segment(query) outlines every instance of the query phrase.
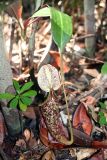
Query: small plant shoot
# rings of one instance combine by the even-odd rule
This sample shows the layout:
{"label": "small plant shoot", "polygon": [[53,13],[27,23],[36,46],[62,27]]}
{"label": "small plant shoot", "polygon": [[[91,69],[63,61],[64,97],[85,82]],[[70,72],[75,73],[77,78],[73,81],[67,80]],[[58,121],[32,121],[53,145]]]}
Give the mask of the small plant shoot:
{"label": "small plant shoot", "polygon": [[37,92],[35,90],[31,90],[29,89],[33,86],[33,82],[31,81],[26,83],[22,86],[15,80],[13,80],[13,85],[15,90],[15,94],[7,93],[1,93],[0,95],[0,99],[5,99],[9,100],[9,105],[11,108],[15,108],[19,107],[21,109],[19,110],[26,111],[28,104],[29,106],[32,102],[31,96],[32,97],[33,97],[37,95]]}
{"label": "small plant shoot", "polygon": [[[73,142],[72,129],[70,120],[70,116],[68,106],[66,94],[64,86],[64,80],[63,82],[64,78],[63,67],[63,62],[62,62],[63,60],[62,56],[64,48],[66,44],[70,39],[72,35],[72,21],[71,17],[64,13],[59,11],[52,7],[47,7],[42,9],[41,9],[35,13],[33,14],[32,18],[37,17],[50,17],[51,25],[51,30],[53,39],[57,45],[60,53],[60,62],[61,78],[61,83],[63,84],[63,88],[64,94],[66,105],[68,116],[69,123],[71,135],[71,143]],[[49,88],[53,87],[51,86],[44,89],[49,91]]]}

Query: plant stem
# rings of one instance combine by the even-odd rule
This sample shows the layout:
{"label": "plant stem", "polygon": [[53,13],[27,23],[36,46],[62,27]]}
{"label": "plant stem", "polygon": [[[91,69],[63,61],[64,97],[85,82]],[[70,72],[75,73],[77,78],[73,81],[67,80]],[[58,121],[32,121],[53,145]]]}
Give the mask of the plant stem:
{"label": "plant stem", "polygon": [[63,54],[61,50],[59,48],[60,56],[60,66],[61,76],[61,80],[63,88],[65,101],[66,102],[66,106],[68,118],[69,128],[70,130],[71,140],[70,139],[72,145],[73,141],[73,132],[70,119],[70,114],[68,105],[66,93],[64,83],[64,78],[63,65]]}
{"label": "plant stem", "polygon": [[19,0],[21,5],[22,5],[22,0]]}

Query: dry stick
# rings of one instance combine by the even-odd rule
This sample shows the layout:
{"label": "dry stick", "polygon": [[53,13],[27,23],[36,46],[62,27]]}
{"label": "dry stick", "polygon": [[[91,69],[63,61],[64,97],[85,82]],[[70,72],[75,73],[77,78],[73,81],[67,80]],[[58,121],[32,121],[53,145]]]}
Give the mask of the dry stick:
{"label": "dry stick", "polygon": [[[74,52],[75,51],[81,54],[82,53],[73,49],[74,46],[76,41],[79,40],[83,39],[94,36],[94,34],[88,34],[83,36],[77,37],[75,37],[70,40],[73,40],[73,47],[70,49]],[[79,57],[84,58],[88,60],[100,63],[106,63],[103,61],[99,60],[87,57],[86,57],[82,55],[78,55]]]}
{"label": "dry stick", "polygon": [[86,38],[93,37],[96,35],[94,34],[86,34],[86,35],[73,38],[71,39],[80,40]]}
{"label": "dry stick", "polygon": [[30,59],[29,64],[29,69],[31,70],[34,66],[33,60],[34,58],[35,44],[35,33],[37,29],[37,23],[33,23],[32,26],[32,32],[29,39],[29,49],[28,47],[29,55],[29,61]]}
{"label": "dry stick", "polygon": [[[22,32],[24,29],[23,23],[20,22],[19,18],[14,10],[14,9],[11,5],[11,8],[15,16],[15,18],[16,18],[21,29]],[[21,2],[20,1],[20,3],[21,3]]]}
{"label": "dry stick", "polygon": [[[99,60],[87,57],[80,55],[78,55],[79,57],[84,58],[88,60],[100,63],[106,63],[103,61]],[[70,49],[74,52],[75,52],[75,51],[79,53],[82,53],[78,51],[77,51],[72,48]],[[76,53],[74,53],[74,54],[75,54]]]}
{"label": "dry stick", "polygon": [[[21,44],[23,39],[22,36],[25,36],[23,35],[24,33],[24,27],[22,22],[20,22],[20,20],[15,11],[13,7],[12,5],[11,8],[15,16],[15,18],[16,18],[21,29]],[[19,53],[20,61],[20,75],[22,71],[21,72],[22,64],[22,46],[21,49]],[[22,0],[19,0],[20,4],[21,6],[22,4]],[[22,19],[21,18],[21,20],[22,20]],[[19,48],[20,48],[20,47],[19,46]]]}
{"label": "dry stick", "polygon": [[13,47],[14,35],[15,27],[15,23],[13,23],[13,19],[12,18],[12,23],[11,27],[12,27],[11,33],[10,42],[9,55],[9,59],[11,66],[12,64],[12,53]]}
{"label": "dry stick", "polygon": [[70,140],[72,145],[73,141],[73,132],[71,124],[70,117],[69,106],[68,105],[66,93],[64,83],[64,78],[63,65],[63,55],[61,50],[59,48],[60,58],[60,62],[61,76],[61,80],[63,88],[65,101],[66,102],[66,106],[68,118],[69,126],[71,138],[72,139]]}

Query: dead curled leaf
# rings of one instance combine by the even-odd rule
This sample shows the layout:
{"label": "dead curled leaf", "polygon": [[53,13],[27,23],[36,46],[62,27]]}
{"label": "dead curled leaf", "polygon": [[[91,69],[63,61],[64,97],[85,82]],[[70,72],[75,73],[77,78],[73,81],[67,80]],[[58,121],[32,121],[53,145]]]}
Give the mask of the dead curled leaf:
{"label": "dead curled leaf", "polygon": [[55,90],[59,89],[60,85],[61,85],[58,71],[57,70],[55,67],[49,64],[42,66],[39,71],[38,74],[38,78],[37,76],[38,83],[41,89],[45,91],[46,92],[50,92],[51,89]]}
{"label": "dead curled leaf", "polygon": [[87,98],[82,99],[82,103],[84,101],[87,106],[90,105],[94,105],[92,106],[96,105],[96,101],[95,97],[89,96],[85,97]]}
{"label": "dead curled leaf", "polygon": [[16,146],[18,146],[22,149],[26,149],[26,147],[27,147],[25,142],[24,139],[18,139],[18,141],[16,141]]}
{"label": "dead curled leaf", "polygon": [[32,119],[36,119],[35,111],[33,106],[29,106],[31,107],[28,107],[26,111],[23,111],[23,115],[28,118]]}
{"label": "dead curled leaf", "polygon": [[[60,53],[55,51],[50,51],[49,53],[51,56],[51,60],[52,62],[51,63],[54,67],[59,68],[60,68]],[[65,60],[63,58],[63,71],[64,73],[68,73],[70,70],[70,69],[67,65]]]}
{"label": "dead curled leaf", "polygon": [[86,107],[85,109],[84,103],[81,103],[77,108],[74,114],[73,121],[73,127],[78,129],[82,129],[84,132],[85,133],[89,135],[91,134],[92,128],[93,128],[92,123],[90,119],[87,114]]}
{"label": "dead curled leaf", "polygon": [[20,2],[21,1],[18,1],[14,2],[10,5],[7,7],[5,11],[11,16],[13,17],[13,15],[16,19],[20,19],[22,16],[22,6]]}

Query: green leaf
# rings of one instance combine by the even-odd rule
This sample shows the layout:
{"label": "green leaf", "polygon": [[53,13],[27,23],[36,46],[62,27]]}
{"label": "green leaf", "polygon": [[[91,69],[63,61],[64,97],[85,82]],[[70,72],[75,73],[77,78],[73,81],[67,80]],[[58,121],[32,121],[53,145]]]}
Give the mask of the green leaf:
{"label": "green leaf", "polygon": [[12,99],[9,105],[11,108],[17,108],[18,102],[18,98],[14,97],[16,98]]}
{"label": "green leaf", "polygon": [[101,74],[104,74],[102,75],[107,74],[107,62],[105,63],[104,64],[101,69]]}
{"label": "green leaf", "polygon": [[52,7],[45,7],[47,8],[43,8],[38,11],[35,13],[34,13],[32,17],[45,17],[49,16],[51,20],[51,23],[52,35],[55,42],[58,46],[60,49],[62,53],[63,49],[68,41],[69,41],[72,34],[72,22],[71,17],[66,14],[63,13],[57,10]]}
{"label": "green leaf", "polygon": [[22,96],[21,99],[22,102],[27,105],[30,105],[32,102],[31,98]]}
{"label": "green leaf", "polygon": [[56,44],[57,44],[61,51],[62,53],[64,46],[65,48],[66,43],[70,40],[72,33],[72,22],[71,17],[66,14],[63,13],[57,10],[52,7],[50,7],[51,15],[51,25],[53,38]]}
{"label": "green leaf", "polygon": [[22,93],[27,90],[31,88],[33,86],[33,82],[31,81],[26,83],[25,83],[22,87],[20,91],[20,93]]}
{"label": "green leaf", "polygon": [[106,117],[105,116],[101,116],[99,120],[100,125],[103,126],[101,125],[106,125],[107,124]]}
{"label": "green leaf", "polygon": [[15,95],[8,93],[1,93],[0,95],[0,99],[6,99],[10,100],[15,97]]}
{"label": "green leaf", "polygon": [[32,18],[39,17],[50,17],[50,11],[49,7],[44,7],[46,8],[43,8],[36,12],[32,15]]}
{"label": "green leaf", "polygon": [[106,109],[106,104],[102,102],[99,102],[101,109]]}
{"label": "green leaf", "polygon": [[100,111],[98,114],[100,117],[105,115],[104,114],[104,113]]}
{"label": "green leaf", "polygon": [[27,107],[27,105],[22,103],[23,102],[19,101],[19,106],[20,110],[25,111],[26,111]]}
{"label": "green leaf", "polygon": [[20,87],[19,83],[15,80],[13,80],[13,84],[16,91],[19,93],[20,89]]}
{"label": "green leaf", "polygon": [[28,91],[22,94],[24,96],[31,97],[32,96],[36,96],[37,94],[37,92],[33,90],[29,90],[31,91]]}

